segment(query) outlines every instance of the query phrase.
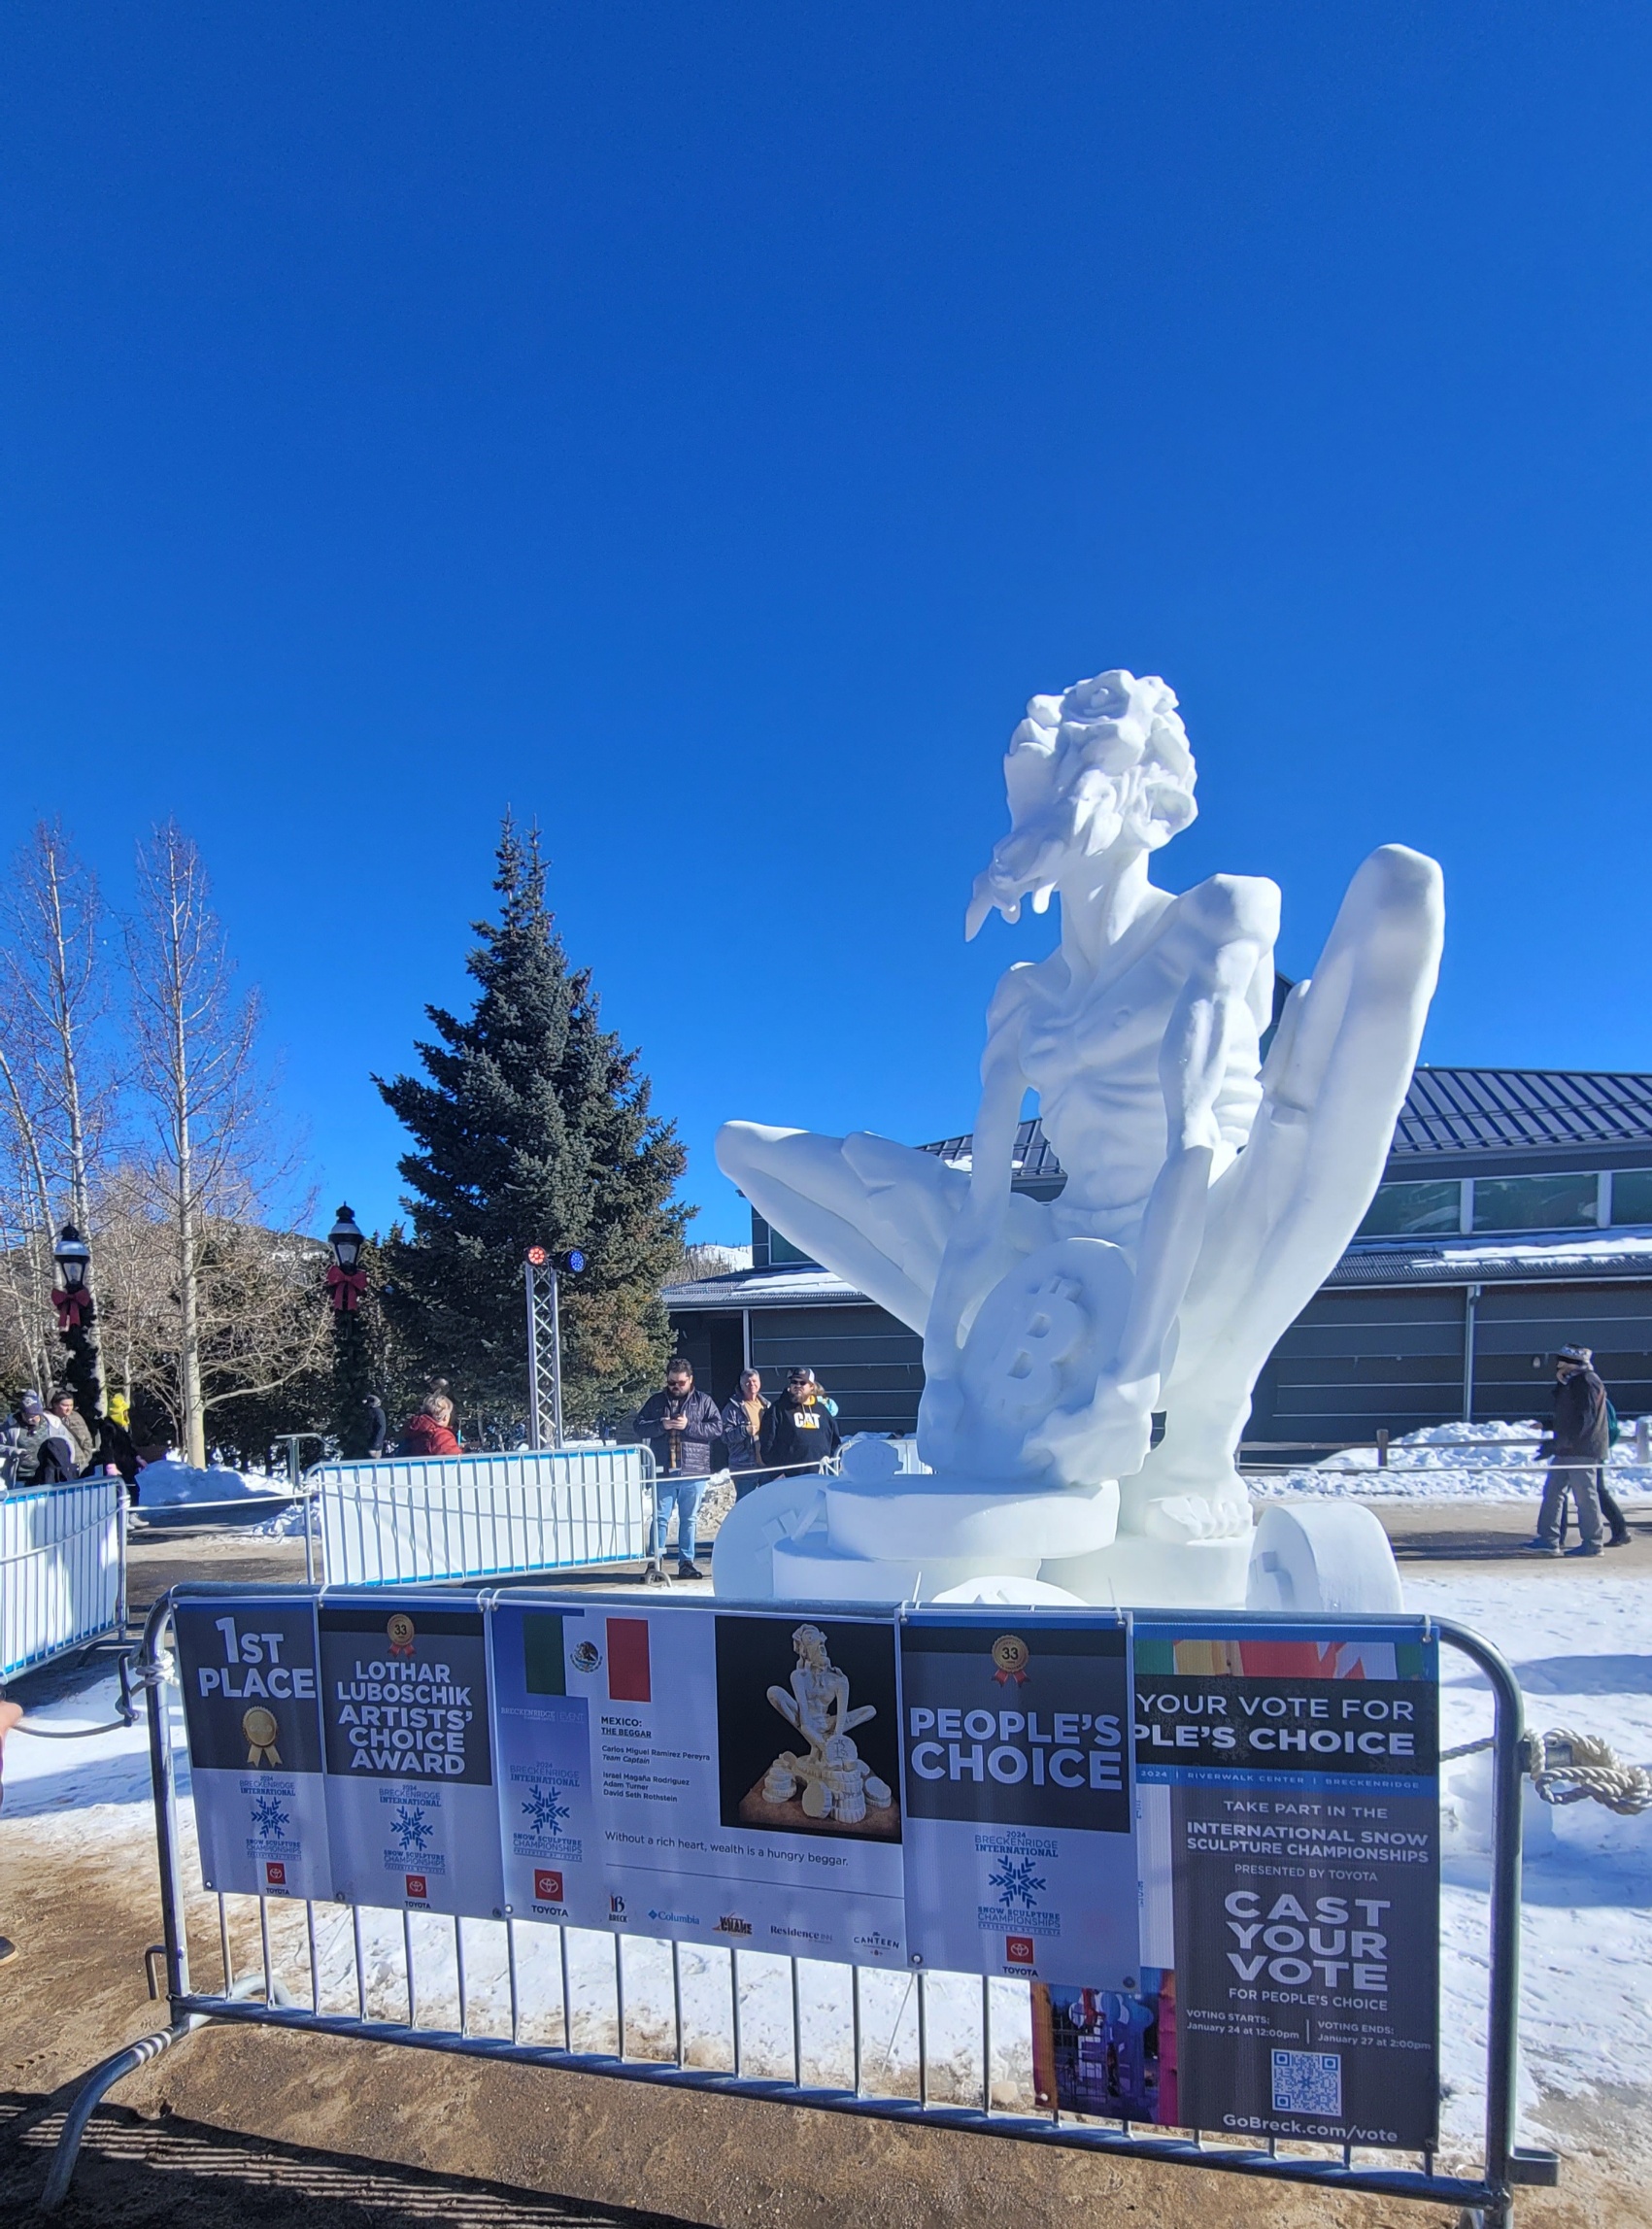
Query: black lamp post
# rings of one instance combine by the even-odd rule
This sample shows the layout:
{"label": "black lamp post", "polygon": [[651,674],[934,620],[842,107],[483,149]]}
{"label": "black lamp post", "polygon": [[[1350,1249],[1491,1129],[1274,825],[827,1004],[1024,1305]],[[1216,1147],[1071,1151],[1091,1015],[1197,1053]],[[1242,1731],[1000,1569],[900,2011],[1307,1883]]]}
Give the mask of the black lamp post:
{"label": "black lamp post", "polygon": [[360,1311],[367,1295],[367,1277],[359,1264],[367,1242],[348,1204],[341,1204],[328,1239],[334,1259],[325,1278],[334,1326],[333,1392],[334,1431],[342,1453],[350,1460],[365,1455],[371,1431],[365,1401],[371,1390],[371,1354]]}
{"label": "black lamp post", "polygon": [[93,1300],[88,1281],[91,1249],[73,1223],[63,1225],[52,1254],[59,1279],[51,1294],[59,1332],[69,1352],[64,1374],[75,1395],[78,1405],[89,1420],[101,1416],[103,1404],[99,1342]]}

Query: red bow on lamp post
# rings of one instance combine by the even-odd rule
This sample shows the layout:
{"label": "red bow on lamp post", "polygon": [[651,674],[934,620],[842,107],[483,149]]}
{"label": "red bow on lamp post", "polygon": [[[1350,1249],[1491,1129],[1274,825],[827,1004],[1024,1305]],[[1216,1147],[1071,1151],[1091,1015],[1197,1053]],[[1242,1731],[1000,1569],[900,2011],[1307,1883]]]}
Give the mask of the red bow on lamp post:
{"label": "red bow on lamp post", "polygon": [[335,1312],[354,1312],[357,1310],[368,1286],[365,1271],[343,1269],[335,1264],[328,1268],[325,1281],[331,1306]]}
{"label": "red bow on lamp post", "polygon": [[57,1315],[57,1327],[60,1334],[66,1336],[92,1317],[92,1295],[84,1287],[68,1289],[57,1287],[51,1291],[51,1300]]}

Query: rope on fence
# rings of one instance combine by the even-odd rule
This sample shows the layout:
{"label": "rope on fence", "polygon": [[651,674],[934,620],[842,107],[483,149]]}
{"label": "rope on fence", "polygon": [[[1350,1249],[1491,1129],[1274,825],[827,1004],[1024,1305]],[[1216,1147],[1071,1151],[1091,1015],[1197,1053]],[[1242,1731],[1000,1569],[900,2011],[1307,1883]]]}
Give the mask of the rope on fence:
{"label": "rope on fence", "polygon": [[[1605,1740],[1564,1729],[1527,1736],[1526,1769],[1539,1797],[1552,1806],[1564,1806],[1591,1798],[1626,1817],[1652,1810],[1652,1769],[1625,1764]],[[1441,1752],[1439,1762],[1443,1764],[1492,1748],[1490,1737]]]}
{"label": "rope on fence", "polygon": [[1528,1768],[1538,1794],[1550,1805],[1563,1806],[1592,1798],[1620,1815],[1633,1816],[1652,1809],[1652,1770],[1624,1763],[1604,1740],[1564,1729],[1528,1737]]}

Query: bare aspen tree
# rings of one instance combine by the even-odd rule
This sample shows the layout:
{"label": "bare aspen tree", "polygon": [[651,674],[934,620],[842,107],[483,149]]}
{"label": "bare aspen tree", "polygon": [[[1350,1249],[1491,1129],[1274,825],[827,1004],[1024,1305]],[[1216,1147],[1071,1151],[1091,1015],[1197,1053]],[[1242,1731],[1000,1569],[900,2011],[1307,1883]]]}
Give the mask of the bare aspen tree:
{"label": "bare aspen tree", "polygon": [[253,1060],[259,1011],[255,994],[238,995],[199,852],[170,820],[138,852],[138,912],[127,932],[135,1046],[135,1085],[148,1109],[156,1149],[152,1172],[170,1229],[172,1265],[176,1282],[177,1421],[187,1463],[204,1467],[206,1454],[201,1351],[201,1291],[204,1248],[212,1222],[246,1211],[248,1197],[247,1164],[263,1110]]}
{"label": "bare aspen tree", "polygon": [[54,1224],[66,1218],[87,1233],[92,1224],[92,1193],[115,1086],[100,1030],[105,1012],[99,962],[100,901],[95,878],[75,859],[60,825],[41,823],[15,857],[0,913],[0,1136],[5,1140],[4,1203],[8,1334],[31,1374],[44,1380],[53,1373],[55,1343],[50,1335]]}

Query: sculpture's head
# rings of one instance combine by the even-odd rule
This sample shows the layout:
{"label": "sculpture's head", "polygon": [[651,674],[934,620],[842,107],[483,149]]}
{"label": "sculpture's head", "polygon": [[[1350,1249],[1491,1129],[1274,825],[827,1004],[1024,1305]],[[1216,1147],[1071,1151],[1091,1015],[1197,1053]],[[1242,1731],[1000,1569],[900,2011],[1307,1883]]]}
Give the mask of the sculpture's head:
{"label": "sculpture's head", "polygon": [[821,1629],[813,1625],[806,1624],[794,1630],[792,1637],[794,1650],[801,1663],[811,1670],[818,1671],[829,1668],[826,1638]]}
{"label": "sculpture's head", "polygon": [[1012,923],[1019,919],[1022,898],[1030,893],[1034,911],[1042,913],[1065,870],[1123,845],[1134,851],[1156,850],[1194,820],[1196,769],[1173,692],[1160,679],[1115,670],[1072,685],[1062,696],[1035,695],[1011,740],[1004,766],[1013,827],[995,846],[989,867],[976,879],[966,920],[966,936],[973,937],[994,907]]}

